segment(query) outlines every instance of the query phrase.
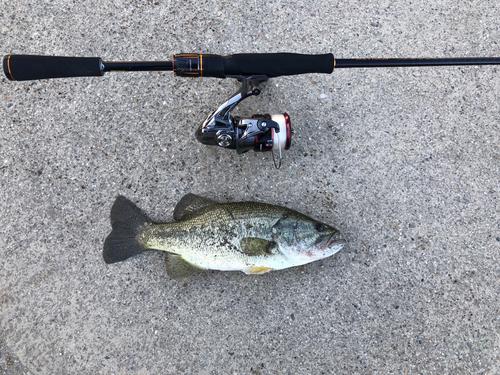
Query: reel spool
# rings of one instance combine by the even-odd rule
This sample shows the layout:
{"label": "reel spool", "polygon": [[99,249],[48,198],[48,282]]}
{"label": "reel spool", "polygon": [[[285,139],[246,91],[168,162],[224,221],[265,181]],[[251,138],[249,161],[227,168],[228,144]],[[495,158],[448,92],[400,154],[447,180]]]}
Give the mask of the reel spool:
{"label": "reel spool", "polygon": [[289,150],[291,143],[291,137],[292,131],[288,114],[287,113],[275,115],[253,115],[251,119],[243,119],[237,120],[236,127],[236,149],[239,155],[251,150],[258,152],[273,151],[278,151],[282,149]]}
{"label": "reel spool", "polygon": [[[240,138],[237,142],[237,152],[240,154],[249,151],[253,143],[253,149],[257,152],[272,151],[274,164],[276,168],[280,168],[282,157],[282,150],[288,150],[291,145],[291,136],[293,132],[291,128],[290,119],[288,113],[273,115],[256,115],[252,116],[253,122],[257,119],[257,127],[264,132],[253,136],[253,142],[252,137]],[[238,124],[238,128],[246,128],[244,134],[248,133],[252,126],[255,127],[254,123],[247,124],[247,120],[240,120]],[[279,156],[276,160],[275,152]]]}

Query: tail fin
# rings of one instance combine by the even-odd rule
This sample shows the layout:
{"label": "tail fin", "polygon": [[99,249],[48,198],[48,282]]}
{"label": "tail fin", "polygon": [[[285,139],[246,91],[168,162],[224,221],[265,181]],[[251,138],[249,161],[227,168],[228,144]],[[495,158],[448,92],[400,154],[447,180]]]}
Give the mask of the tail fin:
{"label": "tail fin", "polygon": [[111,218],[112,232],[109,234],[104,243],[103,254],[104,262],[111,263],[119,262],[138,254],[145,250],[144,246],[140,243],[137,237],[140,232],[146,224],[151,223],[151,221],[135,204],[123,196],[118,196],[111,210]]}

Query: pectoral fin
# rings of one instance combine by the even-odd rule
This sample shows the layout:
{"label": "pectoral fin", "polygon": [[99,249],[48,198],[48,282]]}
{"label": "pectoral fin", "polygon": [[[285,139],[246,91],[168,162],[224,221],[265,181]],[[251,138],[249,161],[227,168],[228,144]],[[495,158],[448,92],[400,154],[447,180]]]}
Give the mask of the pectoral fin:
{"label": "pectoral fin", "polygon": [[165,260],[167,273],[169,277],[173,279],[177,279],[186,277],[205,271],[205,270],[194,265],[190,263],[183,259],[181,255],[167,253]]}
{"label": "pectoral fin", "polygon": [[258,256],[271,254],[273,249],[277,244],[273,241],[269,241],[261,238],[253,237],[245,237],[240,240],[241,251],[245,254],[249,256]]}

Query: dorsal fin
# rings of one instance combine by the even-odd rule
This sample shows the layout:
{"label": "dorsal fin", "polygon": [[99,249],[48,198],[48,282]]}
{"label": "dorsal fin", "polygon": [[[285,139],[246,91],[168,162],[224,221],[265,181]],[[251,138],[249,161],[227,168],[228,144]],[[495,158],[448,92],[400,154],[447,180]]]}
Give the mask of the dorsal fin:
{"label": "dorsal fin", "polygon": [[199,210],[213,205],[218,204],[219,203],[207,198],[201,197],[194,194],[188,193],[182,197],[175,207],[173,217],[175,221],[187,219],[193,215]]}

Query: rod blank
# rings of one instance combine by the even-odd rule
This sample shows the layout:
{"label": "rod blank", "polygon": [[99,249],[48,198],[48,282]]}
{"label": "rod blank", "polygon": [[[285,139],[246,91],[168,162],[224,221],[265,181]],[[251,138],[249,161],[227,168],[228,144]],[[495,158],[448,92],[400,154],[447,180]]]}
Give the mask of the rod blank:
{"label": "rod blank", "polygon": [[171,61],[138,61],[136,62],[103,62],[103,72],[120,71],[173,71],[173,65]]}
{"label": "rod blank", "polygon": [[445,66],[468,65],[496,65],[500,64],[500,57],[487,57],[485,58],[411,58],[413,59],[402,58],[398,59],[394,58],[377,58],[373,59],[369,58],[363,59],[339,59],[335,60],[335,69],[340,68],[364,68],[387,67],[407,67],[430,66]]}

